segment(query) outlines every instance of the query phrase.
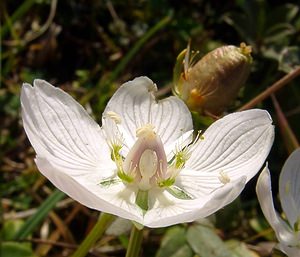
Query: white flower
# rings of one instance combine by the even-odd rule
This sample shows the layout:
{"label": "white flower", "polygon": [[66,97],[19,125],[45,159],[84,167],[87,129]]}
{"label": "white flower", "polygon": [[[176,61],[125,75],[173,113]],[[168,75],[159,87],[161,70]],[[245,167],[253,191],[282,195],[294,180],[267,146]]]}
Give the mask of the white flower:
{"label": "white flower", "polygon": [[264,215],[275,232],[279,243],[278,248],[290,257],[300,257],[300,149],[297,149],[289,156],[282,169],[279,179],[279,195],[281,202],[282,208],[287,219],[288,223],[280,217],[280,216],[275,210],[273,203],[271,184],[270,173],[267,167],[261,173],[258,180],[256,189],[259,202]]}
{"label": "white flower", "polygon": [[156,101],[154,94],[157,89],[155,84],[147,77],[140,77],[122,85],[109,101],[102,117],[102,129],[95,123],[83,108],[71,96],[42,80],[35,80],[33,86],[24,83],[21,95],[22,115],[24,127],[30,141],[36,152],[36,163],[40,171],[57,187],[79,202],[91,208],[132,220],[149,227],[161,227],[184,222],[190,222],[209,215],[233,201],[240,193],[246,184],[258,171],[264,163],[273,142],[274,132],[271,119],[268,113],[262,110],[252,110],[228,115],[211,125],[205,133],[192,142],[193,130],[191,114],[185,104],[177,97],[170,97],[160,101]]}

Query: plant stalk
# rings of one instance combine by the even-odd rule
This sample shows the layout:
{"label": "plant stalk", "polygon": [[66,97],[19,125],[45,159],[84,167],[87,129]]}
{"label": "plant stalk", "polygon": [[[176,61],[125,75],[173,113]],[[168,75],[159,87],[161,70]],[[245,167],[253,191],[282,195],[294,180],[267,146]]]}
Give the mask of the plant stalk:
{"label": "plant stalk", "polygon": [[73,253],[72,257],[85,257],[91,248],[95,243],[103,234],[106,229],[111,223],[114,219],[115,218],[113,215],[105,213],[101,213],[101,214],[97,222],[93,228],[84,240],[80,245],[77,250]]}
{"label": "plant stalk", "polygon": [[141,247],[143,236],[143,231],[141,228],[140,230],[134,225],[133,224],[130,236],[129,243],[126,254],[126,257],[138,257]]}
{"label": "plant stalk", "polygon": [[295,78],[300,75],[300,67],[297,68],[286,75],[272,85],[263,92],[238,109],[238,111],[241,111],[246,110],[252,108],[274,93],[287,84]]}

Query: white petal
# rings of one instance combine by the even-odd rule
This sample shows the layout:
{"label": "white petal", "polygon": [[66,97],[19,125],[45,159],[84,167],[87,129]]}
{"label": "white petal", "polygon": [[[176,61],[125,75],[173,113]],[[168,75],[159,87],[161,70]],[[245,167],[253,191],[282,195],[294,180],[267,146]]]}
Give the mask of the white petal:
{"label": "white petal", "polygon": [[94,173],[87,175],[81,175],[74,177],[68,176],[68,175],[57,170],[47,159],[36,157],[36,163],[40,171],[58,188],[80,203],[90,208],[109,213],[128,219],[133,220],[142,224],[142,210],[135,205],[135,191],[131,188],[125,187],[123,183],[118,183],[105,187],[100,185],[101,180],[101,176]]}
{"label": "white petal", "polygon": [[273,142],[274,134],[274,129],[272,125],[272,121],[269,115],[266,111],[256,109],[247,111],[230,114],[215,122],[207,129],[203,135],[204,139],[200,139],[194,146],[190,159],[186,163],[186,168],[180,174],[180,182],[184,188],[189,187],[199,188],[204,195],[218,187],[222,184],[222,179],[218,178],[224,173],[231,181],[246,175],[248,181],[257,173],[263,164],[269,152]]}
{"label": "white petal", "polygon": [[269,170],[266,166],[261,173],[258,179],[256,189],[258,199],[262,210],[265,217],[271,226],[274,230],[279,241],[280,242],[286,245],[294,241],[294,235],[291,229],[287,225],[280,217],[276,211],[274,207],[271,186],[271,182]]}
{"label": "white petal", "polygon": [[165,148],[165,152],[167,156],[167,160],[170,161],[178,150],[182,150],[183,148],[191,143],[193,139],[193,130],[186,132],[174,142],[164,147]]}
{"label": "white petal", "polygon": [[296,247],[291,247],[287,245],[283,244],[278,244],[278,248],[283,252],[289,257],[299,257],[300,255],[300,248]]}
{"label": "white petal", "polygon": [[196,198],[199,198],[204,197],[208,194],[209,194],[214,190],[219,187],[221,187],[224,183],[223,184],[221,178],[221,173],[215,174],[217,173],[211,172],[204,172],[192,170],[185,168],[181,170],[176,180],[175,184],[179,187],[183,189],[190,195]]}
{"label": "white petal", "polygon": [[181,200],[174,197],[167,192],[160,192],[150,191],[149,196],[150,200],[153,199],[152,208],[146,212],[144,219],[144,225],[151,227],[163,227],[186,222],[191,222],[197,219],[206,217],[210,215],[231,202],[238,196],[244,187],[246,178],[245,177],[235,181],[231,182],[217,189],[210,194],[194,200]]}
{"label": "white petal", "polygon": [[184,103],[178,97],[169,97],[163,100],[157,102],[154,96],[154,92],[158,90],[156,86],[148,77],[140,77],[122,85],[110,99],[104,112],[112,111],[120,115],[122,120],[121,123],[124,129],[124,139],[130,148],[136,140],[136,129],[141,127],[149,122],[155,126],[155,130],[161,138],[164,145],[167,146],[176,140],[186,132],[192,129],[192,120],[190,112]]}
{"label": "white petal", "polygon": [[300,162],[300,149],[296,149],[290,156],[285,163],[281,172],[279,180],[279,191],[281,203],[283,209],[289,221],[291,226],[294,227],[295,222],[300,221]]}
{"label": "white petal", "polygon": [[101,129],[90,117],[84,109],[68,94],[44,81],[40,80],[34,80],[34,87],[28,84],[23,84],[21,95],[22,115],[23,123],[26,133],[38,156],[46,158],[54,165],[60,168],[60,172],[64,172],[73,175],[79,175],[97,171],[102,173],[104,177],[112,175],[112,171],[115,167],[110,157],[110,153],[107,145],[101,134]]}

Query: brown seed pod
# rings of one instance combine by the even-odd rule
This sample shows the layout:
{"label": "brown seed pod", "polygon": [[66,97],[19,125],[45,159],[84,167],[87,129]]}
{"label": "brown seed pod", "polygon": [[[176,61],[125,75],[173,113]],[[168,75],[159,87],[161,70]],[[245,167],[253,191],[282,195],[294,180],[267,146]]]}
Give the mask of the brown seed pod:
{"label": "brown seed pod", "polygon": [[208,53],[194,65],[190,66],[189,55],[189,48],[187,50],[184,62],[184,72],[182,73],[173,90],[178,96],[184,100],[191,110],[201,112],[205,111],[216,115],[222,113],[237,95],[241,86],[243,86],[249,74],[252,61],[251,52],[251,47],[243,43],[241,43],[240,47],[232,46],[222,46]]}

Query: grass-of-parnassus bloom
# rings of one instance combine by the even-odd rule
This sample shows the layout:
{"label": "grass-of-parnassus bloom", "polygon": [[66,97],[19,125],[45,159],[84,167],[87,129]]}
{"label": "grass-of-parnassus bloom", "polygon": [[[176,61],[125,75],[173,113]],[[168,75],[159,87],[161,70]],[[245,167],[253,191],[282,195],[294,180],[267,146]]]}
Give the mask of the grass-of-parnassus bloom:
{"label": "grass-of-parnassus bloom", "polygon": [[109,213],[128,219],[149,227],[162,227],[184,222],[190,222],[209,215],[233,201],[240,193],[246,184],[259,170],[265,161],[273,142],[274,131],[271,119],[267,111],[257,109],[230,114],[212,124],[205,132],[193,139],[193,129],[191,113],[182,100],[173,96],[157,101],[154,95],[158,87],[147,77],[140,77],[122,85],[111,98],[106,107],[102,116],[102,128],[97,124],[88,114],[70,95],[42,80],[35,80],[33,86],[25,83],[22,88],[21,98],[23,123],[27,135],[36,153],[35,161],[39,170],[58,188],[77,201],[90,208]]}
{"label": "grass-of-parnassus bloom", "polygon": [[279,249],[290,257],[300,257],[300,149],[297,149],[289,156],[282,169],[279,179],[279,196],[285,219],[282,218],[275,210],[273,202],[271,184],[270,173],[267,166],[260,175],[257,184],[257,194],[260,205],[265,217],[275,232],[276,235],[279,242],[278,247]]}

